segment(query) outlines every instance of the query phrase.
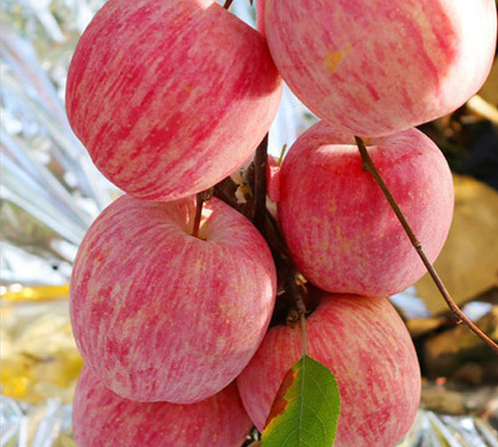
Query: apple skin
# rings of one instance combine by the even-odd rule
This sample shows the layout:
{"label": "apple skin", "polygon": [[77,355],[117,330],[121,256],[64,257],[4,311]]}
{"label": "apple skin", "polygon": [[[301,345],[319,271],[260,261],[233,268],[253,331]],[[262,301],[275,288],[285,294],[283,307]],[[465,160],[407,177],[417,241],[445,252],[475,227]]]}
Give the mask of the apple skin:
{"label": "apple skin", "polygon": [[109,180],[129,194],[147,200],[172,200],[185,197],[210,187],[230,174],[250,156],[267,132],[276,114],[281,95],[281,79],[274,65],[263,37],[236,17],[211,0],[110,0],[98,12],[80,39],[69,68],[66,95],[66,109],[71,126],[90,154],[96,166]]}
{"label": "apple skin", "polygon": [[232,383],[214,396],[195,404],[187,405],[180,405],[168,403],[144,403],[127,400],[110,391],[86,365],[82,371],[76,387],[73,403],[73,430],[76,443],[80,447],[191,447],[206,446],[229,447],[241,446],[252,427],[252,423],[242,405],[236,385]]}
{"label": "apple skin", "polygon": [[265,6],[266,0],[255,0],[256,20],[256,26],[258,30],[262,35],[266,37],[265,26]]}
{"label": "apple skin", "polygon": [[276,271],[270,251],[265,241],[250,221],[221,201],[214,198],[204,205],[205,221],[197,238],[190,235],[195,209],[192,198],[171,202],[147,202],[125,195],[106,208],[89,229],[79,249],[74,265],[70,290],[70,316],[76,343],[84,360],[105,384],[121,397],[137,401],[166,401],[176,403],[193,403],[214,395],[235,379],[252,357],[264,336],[272,313],[276,291]]}
{"label": "apple skin", "polygon": [[[419,405],[421,386],[420,370],[415,350],[407,329],[397,313],[387,300],[382,298],[341,295],[331,295],[324,298],[314,312],[307,318],[306,329],[308,355],[328,367],[334,374],[338,383],[341,399],[341,409],[334,447],[352,447],[393,446],[400,440],[412,425]],[[290,326],[275,326],[270,329],[255,356],[237,379],[239,390],[244,406],[259,431],[263,429],[274,399],[286,373],[302,355],[300,324]]]}
{"label": "apple skin", "polygon": [[[280,169],[280,200],[278,204],[278,215],[282,230],[295,263],[307,279],[320,288],[329,292],[379,296],[387,296],[402,291],[422,277],[426,270],[393,211],[369,172],[363,170],[360,153],[351,136],[342,133],[324,122],[319,122],[306,131],[292,146]],[[367,141],[370,156],[400,206],[430,261],[434,261],[443,246],[452,220],[454,197],[452,178],[447,163],[439,149],[427,136],[414,128],[390,136],[374,138]]]}
{"label": "apple skin", "polygon": [[298,98],[320,118],[332,122],[347,132],[366,137],[386,135],[424,123],[454,111],[479,90],[488,75],[493,61],[496,41],[496,6],[494,0],[284,0],[266,0],[265,17],[265,31],[270,51],[283,78]]}

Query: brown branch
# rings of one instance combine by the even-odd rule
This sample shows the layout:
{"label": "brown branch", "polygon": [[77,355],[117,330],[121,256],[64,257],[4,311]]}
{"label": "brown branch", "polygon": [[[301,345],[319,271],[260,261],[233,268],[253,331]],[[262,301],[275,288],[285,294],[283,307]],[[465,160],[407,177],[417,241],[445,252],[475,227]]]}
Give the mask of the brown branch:
{"label": "brown branch", "polygon": [[[295,321],[299,320],[301,325],[302,345],[303,355],[306,355],[306,325],[305,321],[306,313],[306,307],[303,296],[306,292],[306,288],[302,287],[297,284],[297,280],[298,270],[279,231],[278,224],[266,207],[267,183],[268,147],[269,133],[267,133],[257,148],[253,163],[254,171],[253,194],[254,205],[253,212],[253,223],[265,239],[271,248],[275,263],[278,267],[279,276],[283,279],[283,287],[287,295],[292,298],[296,306],[294,312],[296,314]],[[268,232],[266,225],[268,220]],[[294,317],[292,321],[294,324]]]}
{"label": "brown branch", "polygon": [[409,225],[405,216],[382,178],[371,160],[364,142],[360,137],[355,136],[355,140],[361,155],[362,162],[364,170],[370,173],[388,201],[391,207],[394,211],[403,228],[428,271],[433,280],[450,309],[457,324],[464,323],[478,336],[494,350],[498,355],[498,345],[482,331],[465,315],[452,298],[436,271],[426,256],[418,239]]}
{"label": "brown branch", "polygon": [[287,323],[296,323],[299,319],[301,328],[302,350],[303,355],[307,355],[306,328],[306,313],[307,311],[303,296],[307,291],[304,286],[298,285],[297,280],[298,270],[291,258],[280,253],[278,264],[283,265],[279,271],[284,274],[285,280],[284,287],[286,294],[295,302],[295,309],[292,309],[288,315]]}
{"label": "brown branch", "polygon": [[234,0],[226,0],[223,6],[224,9],[228,10],[231,5],[233,1]]}
{"label": "brown branch", "polygon": [[254,183],[254,206],[253,223],[263,236],[265,236],[265,224],[266,206],[267,174],[267,168],[268,132],[256,150],[254,161],[255,176]]}

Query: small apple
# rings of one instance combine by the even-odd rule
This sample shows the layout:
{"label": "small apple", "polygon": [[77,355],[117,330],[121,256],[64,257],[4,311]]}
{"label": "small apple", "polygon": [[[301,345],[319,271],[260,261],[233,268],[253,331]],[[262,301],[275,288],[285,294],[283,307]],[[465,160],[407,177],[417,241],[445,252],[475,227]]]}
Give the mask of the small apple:
{"label": "small apple", "polygon": [[[341,295],[331,295],[322,299],[316,310],[306,320],[308,354],[331,370],[338,383],[341,400],[341,409],[334,447],[392,447],[400,440],[412,425],[419,405],[421,386],[420,370],[415,350],[409,334],[402,320],[387,300],[382,298]],[[237,379],[242,402],[250,417],[260,431],[264,428],[277,392],[286,373],[302,354],[300,324],[290,326],[275,326],[270,329],[257,353]]]}
{"label": "small apple", "polygon": [[270,251],[265,241],[249,220],[215,197],[204,205],[204,219],[197,238],[191,235],[195,204],[192,198],[169,202],[146,202],[125,195],[106,208],[89,229],[78,251],[73,270],[70,292],[70,316],[76,342],[83,358],[105,385],[124,398],[139,401],[166,401],[176,403],[193,403],[213,395],[233,381],[251,358],[259,345],[270,321],[276,293],[276,271]]}
{"label": "small apple", "polygon": [[[394,212],[369,172],[363,170],[361,156],[352,136],[336,130],[333,126],[320,122],[306,131],[292,146],[280,169],[280,200],[278,204],[278,215],[282,230],[295,263],[307,279],[325,291],[363,295],[386,296],[402,291],[417,281],[426,271]],[[448,233],[452,217],[454,196],[452,178],[447,162],[438,147],[426,136],[415,128],[385,137],[372,138],[367,141],[369,154],[404,213],[414,232],[418,237],[429,260],[434,261],[441,249]]]}
{"label": "small apple", "polygon": [[321,119],[330,121],[350,133],[368,137],[385,135],[407,129],[450,113],[467,101],[483,84],[491,68],[495,52],[497,25],[495,0],[266,0],[265,15],[265,32],[272,56],[283,78],[297,97]]}
{"label": "small apple", "polygon": [[214,396],[195,404],[181,405],[161,402],[155,403],[144,403],[127,400],[119,396],[106,387],[86,365],[82,371],[75,390],[72,413],[74,437],[78,447],[195,447],[203,446],[232,447],[241,446],[253,425],[243,407],[234,382]]}
{"label": "small apple", "polygon": [[148,200],[172,200],[185,197],[213,186],[240,166],[253,152],[268,130],[276,114],[281,95],[281,80],[268,51],[265,39],[257,32],[212,0],[110,0],[98,12],[80,39],[69,68],[66,95],[67,114],[72,128],[89,152],[98,169],[113,183],[131,195]]}

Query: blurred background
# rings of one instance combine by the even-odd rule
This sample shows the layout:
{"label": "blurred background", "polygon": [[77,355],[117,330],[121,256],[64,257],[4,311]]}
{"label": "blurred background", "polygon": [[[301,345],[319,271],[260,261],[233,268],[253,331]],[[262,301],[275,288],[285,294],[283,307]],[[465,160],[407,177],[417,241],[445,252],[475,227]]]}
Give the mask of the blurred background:
{"label": "blurred background", "polygon": [[[85,150],[73,134],[65,116],[63,101],[67,68],[78,38],[104,0],[1,0],[0,72],[1,140],[1,325],[1,423],[0,446],[72,446],[70,419],[72,394],[82,363],[72,337],[68,314],[68,291],[72,264],[79,244],[87,228],[102,209],[121,193],[94,168]],[[453,296],[471,318],[491,337],[498,340],[498,68],[497,63],[481,92],[453,114],[421,127],[444,151],[454,173],[456,199],[454,220],[448,241],[435,265]],[[442,298],[428,278],[423,278],[416,286],[391,299],[406,322],[417,348],[424,378],[421,410],[412,430],[400,446],[498,447],[498,357],[465,327],[455,327]],[[278,156],[285,144],[290,145],[315,119],[287,89],[278,116],[270,132],[270,152]],[[254,11],[248,0],[236,0],[230,10],[250,24],[254,25]]]}

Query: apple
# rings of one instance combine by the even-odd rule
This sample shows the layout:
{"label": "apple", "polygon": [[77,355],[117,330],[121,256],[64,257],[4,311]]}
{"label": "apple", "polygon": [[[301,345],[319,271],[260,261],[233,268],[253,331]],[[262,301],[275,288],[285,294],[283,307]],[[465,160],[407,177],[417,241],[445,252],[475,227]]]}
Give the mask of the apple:
{"label": "apple", "polygon": [[[399,441],[412,425],[419,405],[421,384],[420,371],[415,350],[409,334],[402,320],[386,299],[345,295],[331,295],[323,298],[316,310],[307,319],[306,325],[308,354],[331,370],[335,376],[338,383],[341,400],[341,409],[334,447],[391,447]],[[237,379],[242,402],[250,417],[259,430],[264,429],[273,402],[285,374],[302,355],[300,324],[289,326],[275,326],[270,329],[255,356]]]}
{"label": "apple", "polygon": [[[278,215],[282,231],[296,265],[307,279],[323,290],[331,292],[363,295],[386,296],[402,291],[422,277],[426,270],[391,207],[369,172],[363,171],[361,156],[352,136],[339,131],[327,123],[319,122],[306,131],[293,145],[283,163],[279,174],[280,188],[280,200],[278,204]],[[370,156],[405,215],[414,232],[418,237],[429,260],[434,261],[441,249],[447,236],[452,218],[454,197],[451,173],[444,157],[435,144],[419,130],[412,129],[388,136],[366,140]]]}
{"label": "apple", "polygon": [[321,119],[330,121],[350,133],[366,137],[388,135],[437,118],[454,111],[478,91],[488,75],[494,58],[496,39],[496,5],[494,0],[393,0],[266,0],[265,15],[265,32],[272,56],[283,78],[297,97]]}
{"label": "apple", "polygon": [[86,365],[82,371],[75,390],[72,413],[74,438],[79,447],[192,447],[204,446],[233,447],[241,446],[253,425],[243,407],[234,382],[214,396],[195,404],[187,405],[180,405],[168,403],[142,403],[124,399],[107,388]]}
{"label": "apple", "polygon": [[266,37],[265,28],[265,6],[266,0],[255,0],[256,20],[256,25],[258,30],[262,35]]}
{"label": "apple", "polygon": [[267,195],[271,202],[277,203],[280,199],[280,166],[276,158],[271,155],[268,155],[267,162],[266,177],[267,175]]}
{"label": "apple", "polygon": [[195,210],[193,197],[171,202],[148,202],[124,195],[106,208],[89,229],[80,246],[73,268],[70,291],[70,312],[72,327],[77,345],[83,358],[105,385],[124,398],[139,401],[164,401],[183,404],[197,402],[217,393],[235,379],[252,357],[264,336],[272,313],[276,291],[276,273],[271,253],[265,241],[248,219],[215,197],[204,205],[204,219],[197,237],[191,236]]}
{"label": "apple", "polygon": [[276,114],[281,95],[281,80],[268,51],[264,37],[212,0],[109,0],[96,15],[81,37],[71,62],[67,79],[66,102],[67,114],[72,128],[89,152],[98,169],[113,183],[131,195],[148,200],[176,200],[209,188],[235,170],[251,155],[268,130]]}

